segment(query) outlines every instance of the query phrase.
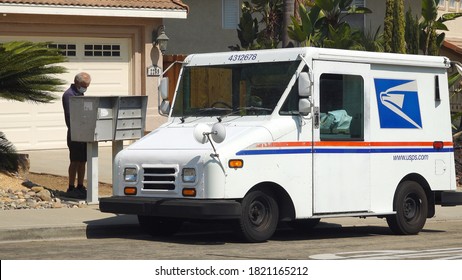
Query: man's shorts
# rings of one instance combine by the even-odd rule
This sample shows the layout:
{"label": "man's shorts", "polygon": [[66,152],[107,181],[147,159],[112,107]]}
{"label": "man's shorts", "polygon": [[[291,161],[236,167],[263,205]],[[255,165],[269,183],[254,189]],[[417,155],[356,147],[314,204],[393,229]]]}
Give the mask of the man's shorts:
{"label": "man's shorts", "polygon": [[70,161],[86,162],[87,160],[87,143],[83,142],[79,142],[71,141],[70,133],[68,133],[67,138],[67,145],[69,149],[69,155]]}

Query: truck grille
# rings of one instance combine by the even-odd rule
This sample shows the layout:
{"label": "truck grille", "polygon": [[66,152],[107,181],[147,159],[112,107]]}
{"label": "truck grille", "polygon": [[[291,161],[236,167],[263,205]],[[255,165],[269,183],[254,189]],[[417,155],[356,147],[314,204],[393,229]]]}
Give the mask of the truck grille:
{"label": "truck grille", "polygon": [[143,189],[162,190],[175,190],[175,184],[177,173],[175,168],[144,168],[143,185]]}

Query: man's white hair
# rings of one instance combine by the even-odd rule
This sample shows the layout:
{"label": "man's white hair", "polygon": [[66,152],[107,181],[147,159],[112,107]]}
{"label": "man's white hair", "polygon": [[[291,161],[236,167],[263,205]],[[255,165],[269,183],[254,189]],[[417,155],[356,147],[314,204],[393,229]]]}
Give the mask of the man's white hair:
{"label": "man's white hair", "polygon": [[80,72],[82,73],[79,73],[75,76],[74,81],[77,83],[85,82],[86,83],[90,83],[91,81],[91,77],[88,73],[84,72]]}

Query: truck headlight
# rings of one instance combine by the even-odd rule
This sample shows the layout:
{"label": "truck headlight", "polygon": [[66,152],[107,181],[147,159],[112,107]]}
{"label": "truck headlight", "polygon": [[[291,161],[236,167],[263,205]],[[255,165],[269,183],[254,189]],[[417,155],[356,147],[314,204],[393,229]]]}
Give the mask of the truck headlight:
{"label": "truck headlight", "polygon": [[182,173],[182,178],[183,182],[188,183],[192,183],[196,181],[196,170],[193,168],[183,168]]}
{"label": "truck headlight", "polygon": [[124,169],[124,181],[127,182],[136,182],[137,180],[137,169],[132,167],[129,167]]}

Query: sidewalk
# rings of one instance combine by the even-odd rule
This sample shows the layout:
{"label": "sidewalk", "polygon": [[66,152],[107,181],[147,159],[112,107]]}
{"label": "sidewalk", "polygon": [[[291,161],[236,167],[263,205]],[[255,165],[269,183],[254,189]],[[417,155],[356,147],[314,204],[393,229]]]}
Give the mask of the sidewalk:
{"label": "sidewalk", "polygon": [[85,208],[71,208],[28,210],[10,210],[0,211],[0,242],[5,241],[39,240],[46,239],[86,238],[127,236],[137,234],[135,235],[143,234],[138,224],[137,217],[133,215],[118,215],[100,212],[97,205],[90,205]]}
{"label": "sidewalk", "polygon": [[[99,211],[98,205],[86,205],[82,208],[72,208],[16,210],[10,210],[0,211],[0,242],[6,241],[34,240],[60,238],[87,238],[101,236],[125,236],[133,234],[141,234],[136,215],[119,215],[108,213],[103,213]],[[67,176],[67,169],[69,162],[67,149],[51,150],[21,151],[21,153],[29,154],[30,162],[30,172]],[[99,147],[98,151],[99,181],[108,183],[112,183],[112,147]]]}

